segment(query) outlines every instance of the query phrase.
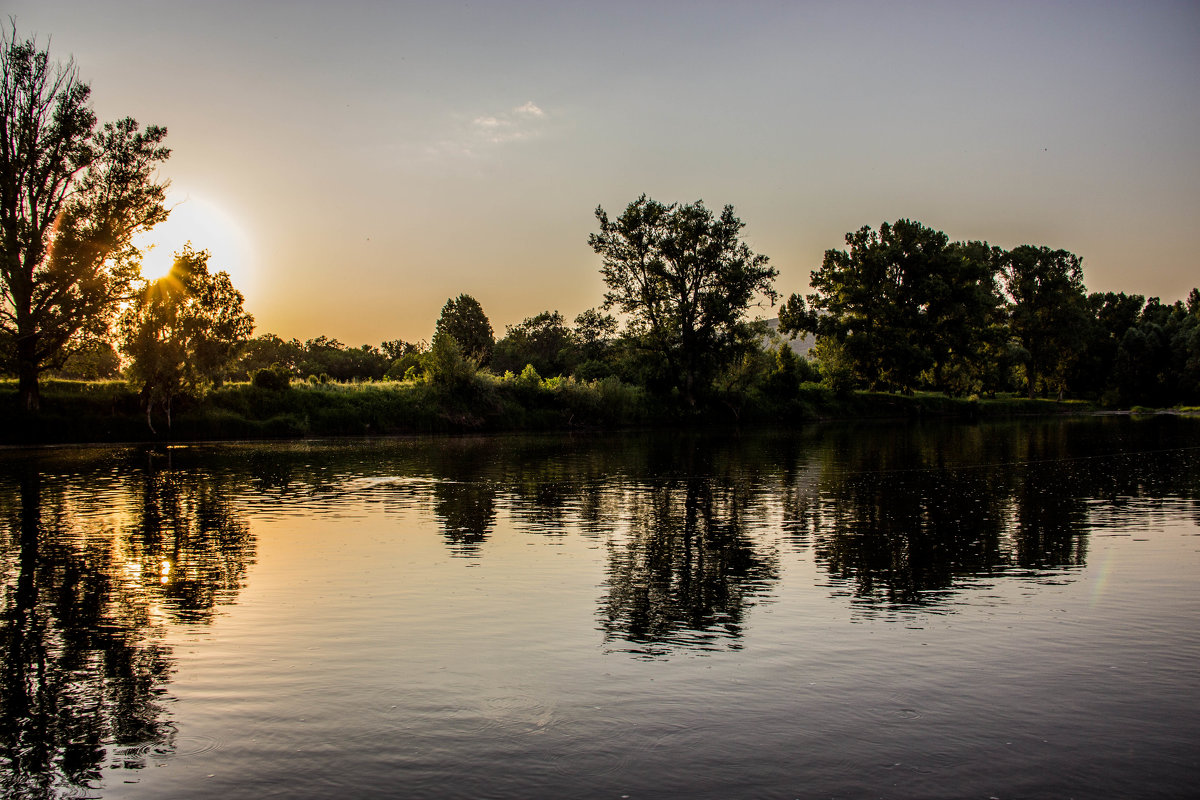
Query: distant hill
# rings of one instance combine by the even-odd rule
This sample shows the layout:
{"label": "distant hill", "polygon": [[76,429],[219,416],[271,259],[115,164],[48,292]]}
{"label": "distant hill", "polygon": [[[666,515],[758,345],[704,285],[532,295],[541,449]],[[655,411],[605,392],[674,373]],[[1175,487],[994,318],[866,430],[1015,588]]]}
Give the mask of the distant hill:
{"label": "distant hill", "polygon": [[[815,337],[811,334],[807,334],[791,340],[790,345],[793,351],[798,355],[806,357],[815,343]],[[779,322],[778,318],[766,320],[767,327],[775,333],[778,329]]]}

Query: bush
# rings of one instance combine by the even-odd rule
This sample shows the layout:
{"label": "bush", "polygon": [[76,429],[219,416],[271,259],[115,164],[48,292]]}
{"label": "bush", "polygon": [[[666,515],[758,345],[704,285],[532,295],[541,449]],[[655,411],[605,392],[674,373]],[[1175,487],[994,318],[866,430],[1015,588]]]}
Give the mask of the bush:
{"label": "bush", "polygon": [[473,382],[478,372],[478,363],[472,358],[465,355],[456,339],[448,333],[439,332],[434,335],[425,370],[425,378],[428,383],[444,391],[451,393],[460,393],[468,389]]}
{"label": "bush", "polygon": [[279,391],[289,389],[291,382],[291,375],[289,370],[283,365],[277,363],[272,366],[255,371],[252,381],[254,386],[265,389]]}

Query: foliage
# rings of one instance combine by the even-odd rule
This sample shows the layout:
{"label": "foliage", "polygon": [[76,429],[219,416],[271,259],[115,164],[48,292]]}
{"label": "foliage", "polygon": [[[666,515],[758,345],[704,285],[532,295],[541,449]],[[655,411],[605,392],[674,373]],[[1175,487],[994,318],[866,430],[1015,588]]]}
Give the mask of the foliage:
{"label": "foliage", "polygon": [[[302,342],[294,338],[286,341],[276,335],[268,333],[251,339],[244,347],[236,373],[244,378],[252,378],[257,371],[278,364],[284,366],[296,377],[304,379],[324,375],[329,379],[341,381],[379,380],[385,376],[394,361],[380,348],[369,345],[349,347],[337,340],[321,336]],[[384,346],[397,344],[394,342],[385,342]]]}
{"label": "foliage", "polygon": [[23,408],[35,412],[39,407],[39,374],[48,367],[61,366],[68,354],[88,341],[106,335],[116,310],[140,272],[140,256],[131,243],[133,235],[165,219],[165,182],[156,182],[152,170],[170,154],[162,145],[167,129],[151,125],[143,130],[130,118],[96,128],[97,120],[89,105],[90,88],[79,79],[74,63],[57,64],[31,39],[20,41],[13,27],[0,44],[0,335],[2,351],[19,376]]}
{"label": "foliage", "polygon": [[337,381],[370,380],[382,379],[392,362],[379,348],[366,344],[356,348],[347,346],[335,339],[322,336],[307,340],[297,349],[296,370],[301,377],[324,374]]}
{"label": "foliage", "polygon": [[120,356],[110,342],[92,340],[74,351],[66,358],[61,368],[53,372],[54,377],[81,380],[105,380],[119,377],[121,370]]}
{"label": "foliage", "polygon": [[1194,301],[1198,290],[1193,290],[1190,307],[1179,301],[1169,306],[1162,304],[1157,297],[1147,301],[1138,318],[1122,335],[1112,370],[1111,383],[1123,405],[1138,402],[1160,407],[1200,397],[1200,309]]}
{"label": "foliage", "polygon": [[493,329],[479,302],[470,295],[461,294],[456,298],[449,299],[443,307],[435,328],[435,338],[440,334],[448,334],[455,340],[463,355],[472,359],[480,366],[487,366],[491,360],[494,344]]}
{"label": "foliage", "polygon": [[589,244],[602,259],[601,273],[607,288],[604,308],[618,308],[629,316],[629,337],[637,346],[652,355],[661,374],[691,406],[715,373],[742,353],[749,336],[741,318],[759,296],[773,303],[777,297],[772,285],[777,273],[764,255],[754,253],[739,237],[744,224],[727,204],[718,218],[699,201],[687,205],[659,203],[643,195],[628,205],[620,217],[612,221],[600,206],[595,213],[601,230],[589,236]]}
{"label": "foliage", "polygon": [[280,365],[286,368],[294,375],[298,375],[298,365],[302,351],[302,345],[295,339],[287,341],[272,333],[265,333],[252,338],[243,345],[238,362],[238,375],[245,378],[252,378],[255,373],[262,369],[269,369],[276,365]]}
{"label": "foliage", "polygon": [[949,243],[947,235],[903,218],[894,224],[882,223],[877,233],[868,226],[846,235],[847,250],[827,250],[821,268],[811,274],[810,312],[798,295],[788,299],[780,314],[781,330],[813,332],[838,342],[852,380],[870,388],[910,391],[926,383],[944,391],[955,387],[950,375],[978,368],[982,343],[1000,306],[994,278],[1000,253],[984,243]]}
{"label": "foliage", "polygon": [[278,391],[290,389],[291,373],[289,369],[283,365],[277,364],[270,367],[257,370],[253,375],[252,382],[254,386],[270,390]]}
{"label": "foliage", "polygon": [[515,325],[508,326],[504,337],[496,343],[490,367],[497,373],[521,369],[524,364],[532,364],[540,374],[559,375],[569,374],[578,361],[579,353],[574,334],[566,325],[563,315],[556,311],[544,311]]}
{"label": "foliage", "polygon": [[437,331],[434,336],[426,362],[424,376],[425,382],[447,393],[462,393],[467,391],[476,380],[479,370],[479,364],[474,358],[464,353],[455,337],[444,331]]}
{"label": "foliage", "polygon": [[148,284],[118,321],[122,350],[130,359],[128,374],[131,381],[140,386],[149,425],[152,407],[162,405],[167,414],[168,428],[172,401],[177,397],[202,395],[211,386],[220,384],[240,345],[248,339],[253,329],[253,318],[243,310],[243,297],[233,286],[226,272],[208,273],[208,251],[195,251],[188,243],[176,257],[173,267],[166,277]]}
{"label": "foliage", "polygon": [[822,382],[838,395],[845,395],[853,388],[854,374],[854,366],[847,354],[845,346],[834,337],[819,336],[811,352],[812,357],[816,361]]}
{"label": "foliage", "polygon": [[588,309],[576,316],[573,337],[580,361],[601,361],[608,356],[618,328],[618,324],[615,318],[596,309]]}
{"label": "foliage", "polygon": [[1022,244],[1005,255],[1003,261],[1004,287],[1009,299],[1009,326],[1012,336],[1023,348],[1022,360],[1025,368],[1027,394],[1032,399],[1042,382],[1062,395],[1066,389],[1066,376],[1074,360],[1083,351],[1085,327],[1088,319],[1088,307],[1080,258],[1066,251]]}

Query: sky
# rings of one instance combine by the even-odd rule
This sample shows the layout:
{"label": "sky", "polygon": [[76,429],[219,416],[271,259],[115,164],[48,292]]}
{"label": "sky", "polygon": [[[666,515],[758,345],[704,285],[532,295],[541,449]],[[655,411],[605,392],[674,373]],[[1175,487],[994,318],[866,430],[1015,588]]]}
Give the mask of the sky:
{"label": "sky", "polygon": [[8,0],[19,37],[36,36],[58,61],[74,58],[101,121],[126,117],[168,127],[172,155],[159,174],[171,182],[172,218],[147,238],[147,271],[187,240],[211,252],[210,268],[229,270],[261,332],[305,339],[325,335],[351,345],[429,338],[445,300],[464,292],[478,298],[497,332],[543,310],[560,310],[568,319],[603,302],[599,257],[587,245],[599,204],[614,217],[643,193],[664,203],[702,201],[716,211],[729,203],[745,224],[744,239],[779,270],[779,293],[804,292],[826,249],[842,249],[846,232],[907,217],[944,232],[952,239],[1062,247],[1082,257],[1089,291],[1123,291],[1177,301],[1200,282],[1200,2],[684,2],[571,2],[224,2]]}

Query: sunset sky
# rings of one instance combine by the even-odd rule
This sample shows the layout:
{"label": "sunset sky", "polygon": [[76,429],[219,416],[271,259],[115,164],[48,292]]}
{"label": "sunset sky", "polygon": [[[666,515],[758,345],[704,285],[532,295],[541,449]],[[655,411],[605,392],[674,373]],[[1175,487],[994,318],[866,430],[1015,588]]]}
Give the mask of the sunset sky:
{"label": "sunset sky", "polygon": [[1082,257],[1089,290],[1123,290],[1175,301],[1200,282],[1200,4],[1193,2],[498,2],[200,2],[9,0],[6,10],[22,37],[36,34],[58,60],[74,56],[102,121],[127,116],[168,127],[172,157],[163,169],[177,206],[158,252],[187,239],[213,253],[211,266],[230,270],[262,332],[303,339],[324,334],[352,345],[429,337],[442,303],[463,291],[479,299],[497,331],[547,308],[570,317],[602,301],[598,259],[586,244],[598,203],[614,215],[643,192],[662,202],[703,200],[712,208],[733,204],[752,248],[771,257],[781,292],[804,291],[826,248],[841,248],[846,231],[907,217],[944,231],[953,239],[984,239],[1007,248],[1026,243],[1069,249]]}

